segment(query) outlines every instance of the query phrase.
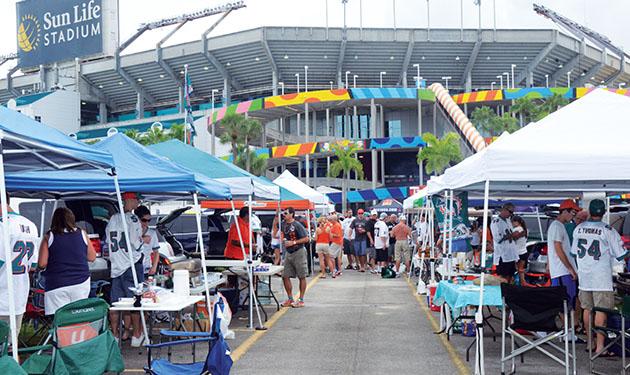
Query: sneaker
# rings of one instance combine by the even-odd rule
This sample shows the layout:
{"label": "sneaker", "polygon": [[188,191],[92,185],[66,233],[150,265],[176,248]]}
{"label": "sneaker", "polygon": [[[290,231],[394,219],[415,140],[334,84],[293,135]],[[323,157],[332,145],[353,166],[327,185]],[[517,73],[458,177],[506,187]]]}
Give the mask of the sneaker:
{"label": "sneaker", "polygon": [[305,306],[305,304],[303,300],[301,299],[299,299],[291,305],[293,306],[291,307],[296,308],[301,308]]}
{"label": "sneaker", "polygon": [[291,299],[288,299],[282,303],[281,306],[284,307],[291,307],[294,303],[295,302]]}
{"label": "sneaker", "polygon": [[401,277],[401,273],[399,272],[395,274],[397,275],[394,277],[399,278]]}
{"label": "sneaker", "polygon": [[139,337],[132,336],[131,341],[131,347],[140,347],[144,341],[145,340],[144,335],[145,334],[141,334],[141,336]]}

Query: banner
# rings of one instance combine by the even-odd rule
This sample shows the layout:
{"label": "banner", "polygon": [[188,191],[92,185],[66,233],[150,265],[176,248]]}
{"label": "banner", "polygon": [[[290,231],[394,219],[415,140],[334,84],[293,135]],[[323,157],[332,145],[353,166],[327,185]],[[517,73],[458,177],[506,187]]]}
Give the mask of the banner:
{"label": "banner", "polygon": [[103,53],[103,12],[101,0],[26,0],[16,3],[16,13],[17,37],[19,65],[21,68],[38,66],[66,60],[72,60],[77,57],[89,56]]}
{"label": "banner", "polygon": [[[468,218],[468,196],[467,192],[462,192],[454,195],[453,200],[454,209],[453,218],[453,231],[454,229],[453,239],[469,238],[469,228],[470,224]],[[447,212],[449,200],[445,200],[444,196],[440,195],[433,195],[431,199],[435,210],[436,219],[440,232],[444,233],[444,218]]]}

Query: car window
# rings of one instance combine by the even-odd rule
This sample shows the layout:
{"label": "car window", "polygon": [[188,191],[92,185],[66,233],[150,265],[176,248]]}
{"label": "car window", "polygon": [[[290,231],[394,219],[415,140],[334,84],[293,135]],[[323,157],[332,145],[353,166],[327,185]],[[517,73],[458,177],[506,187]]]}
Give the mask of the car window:
{"label": "car window", "polygon": [[[42,206],[42,202],[40,201],[21,202],[17,208],[20,214],[36,224],[39,229],[41,224]],[[49,230],[55,203],[54,201],[46,201],[45,205],[44,220],[44,230]],[[61,200],[57,202],[57,207],[65,207],[65,203]]]}

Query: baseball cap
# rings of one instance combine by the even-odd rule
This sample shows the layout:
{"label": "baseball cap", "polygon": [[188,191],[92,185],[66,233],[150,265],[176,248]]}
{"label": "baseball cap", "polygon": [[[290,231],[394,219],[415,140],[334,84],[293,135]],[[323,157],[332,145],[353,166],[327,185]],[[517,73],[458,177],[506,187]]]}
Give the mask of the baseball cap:
{"label": "baseball cap", "polygon": [[357,212],[358,215],[360,215],[364,213],[364,210],[362,209],[358,209]]}
{"label": "baseball cap", "polygon": [[380,214],[380,219],[383,219],[387,217],[388,216],[386,212],[385,214],[384,212]]}
{"label": "baseball cap", "polygon": [[581,209],[575,202],[575,201],[571,199],[567,199],[563,201],[562,201],[559,208],[560,211],[567,210],[571,210],[580,211]]}
{"label": "baseball cap", "polygon": [[370,214],[371,216],[376,215],[378,215],[378,212],[374,209],[373,208],[370,212]]}
{"label": "baseball cap", "polygon": [[404,221],[408,220],[407,219],[405,215],[401,215],[399,218],[399,220]]}
{"label": "baseball cap", "polygon": [[595,199],[590,202],[589,207],[589,212],[591,216],[601,217],[605,214],[606,206],[605,208],[605,203],[603,200],[599,199]]}
{"label": "baseball cap", "polygon": [[502,209],[506,209],[507,210],[511,213],[513,213],[515,209],[515,207],[513,203],[507,202],[502,205]]}
{"label": "baseball cap", "polygon": [[128,199],[136,199],[138,200],[143,199],[142,195],[138,193],[132,192],[126,192],[122,194],[122,198],[123,200]]}

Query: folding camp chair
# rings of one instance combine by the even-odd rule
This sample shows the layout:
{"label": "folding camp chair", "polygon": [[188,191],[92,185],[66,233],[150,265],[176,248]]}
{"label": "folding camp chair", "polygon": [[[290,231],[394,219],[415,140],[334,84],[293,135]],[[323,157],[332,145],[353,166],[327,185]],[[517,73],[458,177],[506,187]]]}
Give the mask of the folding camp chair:
{"label": "folding camp chair", "polygon": [[[576,374],[575,351],[575,341],[570,339],[573,335],[574,319],[573,312],[569,312],[567,291],[564,287],[534,288],[510,285],[503,283],[501,288],[504,305],[502,316],[502,344],[501,373],[505,375],[505,363],[510,360],[512,364],[510,374],[515,372],[515,357],[532,350],[536,349],[564,367],[566,374],[570,374],[572,359],[573,374]],[[544,333],[544,337],[532,338],[526,338],[522,331]],[[510,336],[511,346],[510,354],[506,355],[506,334]],[[555,322],[560,313],[563,319],[563,327],[558,327]],[[564,355],[563,359],[547,349],[555,349]],[[559,338],[564,340],[564,347],[557,345],[554,341]],[[515,339],[522,341],[523,345],[515,349]],[[511,324],[508,324],[507,308],[511,311]],[[571,353],[569,349],[569,341],[571,341]]]}
{"label": "folding camp chair", "polygon": [[[595,371],[593,367],[595,361],[602,353],[607,351],[612,348],[614,349],[619,348],[619,350],[613,350],[621,355],[622,359],[621,364],[621,373],[625,375],[630,367],[630,364],[626,362],[627,355],[630,350],[626,347],[626,343],[630,336],[630,327],[627,326],[627,319],[630,318],[630,296],[623,296],[623,306],[621,311],[602,308],[594,307],[589,317],[589,320],[591,329],[588,333],[589,361],[589,373],[600,374],[600,372]],[[600,353],[593,353],[593,334],[598,332],[603,333],[608,337],[608,342]],[[608,327],[594,326],[594,316],[596,312],[605,312],[608,316]],[[614,324],[610,324],[615,317],[619,322],[619,328],[614,327]]]}
{"label": "folding camp chair", "polygon": [[[148,351],[148,366],[144,369],[148,374],[157,375],[177,374],[180,375],[194,375],[210,373],[214,375],[229,375],[232,364],[232,360],[229,354],[230,350],[222,335],[220,326],[224,304],[221,298],[214,305],[211,332],[189,332],[160,330],[161,338],[171,340],[174,338],[180,338],[180,340],[164,342],[149,345],[145,345]],[[161,358],[153,360],[152,355],[154,350],[164,348],[169,348],[173,346],[193,344],[207,342],[209,347],[208,354],[204,362],[195,362],[195,352],[193,348],[193,362],[183,364],[170,362],[170,357],[166,360]]]}
{"label": "folding camp chair", "polygon": [[12,356],[8,355],[8,350],[10,338],[10,328],[8,324],[4,321],[0,321],[0,374],[12,374],[21,375],[26,373],[20,366],[13,358]]}
{"label": "folding camp chair", "polygon": [[19,353],[33,353],[24,363],[22,367],[30,374],[92,374],[108,372],[122,372],[124,368],[124,363],[118,346],[109,328],[108,319],[109,306],[104,300],[96,298],[88,298],[68,304],[56,311],[53,320],[53,324],[49,338],[51,344],[37,347],[22,349]]}

